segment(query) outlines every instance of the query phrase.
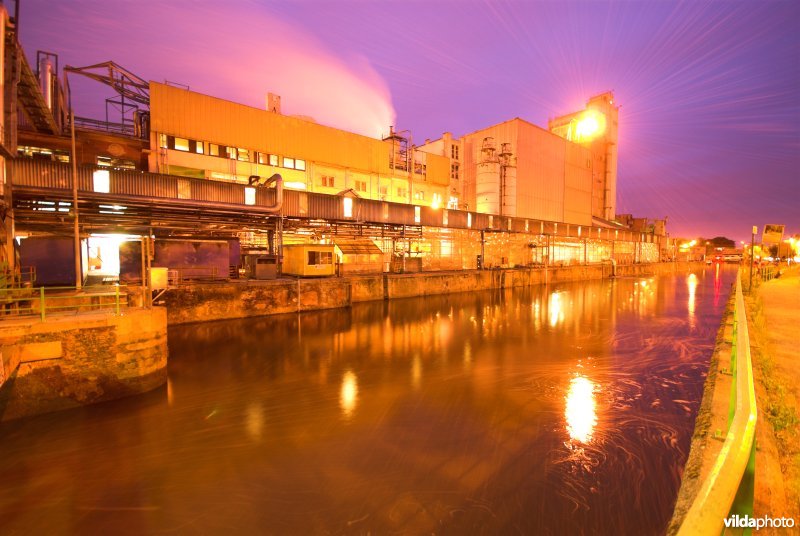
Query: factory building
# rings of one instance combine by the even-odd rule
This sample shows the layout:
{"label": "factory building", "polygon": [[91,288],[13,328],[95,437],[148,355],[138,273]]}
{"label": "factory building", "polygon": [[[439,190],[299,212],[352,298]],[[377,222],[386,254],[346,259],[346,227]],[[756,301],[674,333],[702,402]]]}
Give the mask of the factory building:
{"label": "factory building", "polygon": [[[56,242],[72,272],[114,278],[141,277],[143,261],[175,269],[181,277],[207,273],[217,277],[279,273],[289,251],[338,265],[333,274],[561,265],[609,262],[657,262],[669,248],[663,227],[647,232],[613,221],[615,213],[617,112],[610,93],[591,98],[585,110],[552,120],[547,130],[517,118],[458,137],[446,132],[442,138],[415,146],[410,132],[389,126],[382,140],[318,124],[308,117],[283,115],[280,96],[268,93],[262,110],[171,85],[146,81],[112,62],[59,70],[57,55],[39,52],[34,74],[12,30],[7,28],[3,61],[21,65],[18,77],[5,70],[4,124],[3,254],[9,267],[32,260],[24,255],[50,255]],[[106,100],[106,121],[70,116],[68,76],[85,76],[113,88],[117,95]],[[333,255],[310,252],[304,245],[324,245]],[[303,274],[333,272],[313,264],[303,268]],[[50,258],[36,258],[36,265],[50,269]]]}

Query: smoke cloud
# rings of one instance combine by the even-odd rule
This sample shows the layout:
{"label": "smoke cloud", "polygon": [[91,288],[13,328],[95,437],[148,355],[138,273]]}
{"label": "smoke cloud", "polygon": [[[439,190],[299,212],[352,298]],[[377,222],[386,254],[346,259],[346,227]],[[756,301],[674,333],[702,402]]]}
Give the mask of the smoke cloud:
{"label": "smoke cloud", "polygon": [[[54,3],[47,0],[31,0],[22,4],[20,35],[29,58],[34,58],[37,48],[59,53],[61,65],[85,66],[111,59],[143,78],[186,84],[193,90],[264,109],[267,91],[281,95],[283,114],[308,116],[320,123],[377,138],[396,120],[388,85],[364,56],[339,54],[297,26],[269,14],[263,5],[250,1],[215,2],[211,3],[183,1],[108,2],[103,0],[74,0]],[[79,115],[103,117],[106,92],[96,84],[72,77],[73,103]]]}

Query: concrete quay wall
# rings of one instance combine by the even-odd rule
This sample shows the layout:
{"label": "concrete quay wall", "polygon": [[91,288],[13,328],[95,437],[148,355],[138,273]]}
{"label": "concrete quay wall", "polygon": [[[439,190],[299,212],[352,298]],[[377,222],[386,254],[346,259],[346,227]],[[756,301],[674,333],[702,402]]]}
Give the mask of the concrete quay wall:
{"label": "concrete quay wall", "polygon": [[119,316],[108,313],[93,313],[77,315],[52,315],[44,323],[33,317],[5,320],[0,325],[0,420],[6,420],[115,399],[146,392],[165,384],[167,376],[167,330],[166,311],[162,308],[147,309],[127,309]]}
{"label": "concrete quay wall", "polygon": [[[243,281],[220,283],[201,283],[170,289],[164,293],[162,300],[167,309],[168,324],[177,324],[346,307],[359,302],[528,286],[582,280],[606,278],[612,276],[612,265],[597,265],[552,267],[546,268],[476,270],[445,272],[427,272],[408,274],[380,274],[318,279],[283,279],[271,281]],[[616,275],[620,277],[651,275],[702,268],[702,263],[679,262],[616,266]]]}

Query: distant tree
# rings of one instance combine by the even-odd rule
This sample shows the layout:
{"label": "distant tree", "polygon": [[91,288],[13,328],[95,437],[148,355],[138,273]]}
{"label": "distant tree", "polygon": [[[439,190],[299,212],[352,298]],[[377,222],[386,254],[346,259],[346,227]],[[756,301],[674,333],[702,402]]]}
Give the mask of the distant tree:
{"label": "distant tree", "polygon": [[736,242],[733,240],[726,237],[719,236],[711,239],[708,241],[715,247],[733,248],[736,247]]}

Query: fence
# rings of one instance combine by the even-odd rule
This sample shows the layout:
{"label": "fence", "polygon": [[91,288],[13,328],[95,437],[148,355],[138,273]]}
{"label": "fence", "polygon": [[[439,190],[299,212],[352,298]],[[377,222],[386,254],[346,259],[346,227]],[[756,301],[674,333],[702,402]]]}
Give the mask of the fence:
{"label": "fence", "polygon": [[127,288],[117,284],[113,286],[113,290],[109,290],[109,286],[75,288],[77,287],[51,287],[0,289],[0,314],[6,318],[10,316],[39,316],[42,321],[46,321],[47,315],[56,312],[76,311],[76,313],[88,310],[113,310],[115,315],[120,315],[123,307],[128,307],[128,299]]}

